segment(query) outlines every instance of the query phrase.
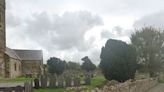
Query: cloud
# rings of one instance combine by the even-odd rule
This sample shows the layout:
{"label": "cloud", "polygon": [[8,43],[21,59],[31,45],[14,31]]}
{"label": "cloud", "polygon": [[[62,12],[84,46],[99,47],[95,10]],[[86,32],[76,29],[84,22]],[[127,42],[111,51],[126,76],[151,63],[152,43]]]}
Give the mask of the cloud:
{"label": "cloud", "polygon": [[136,28],[140,28],[146,26],[151,26],[164,29],[164,24],[163,26],[164,22],[164,11],[159,11],[161,12],[157,12],[141,17],[140,19],[136,21],[135,22],[133,26]]}
{"label": "cloud", "polygon": [[87,42],[85,41],[84,37],[87,31],[88,31],[94,27],[100,25],[104,24],[103,23],[102,19],[99,16],[91,14],[90,12],[84,11],[79,11],[77,12],[67,12],[65,13],[61,16],[55,15],[51,16],[49,15],[45,12],[38,14],[33,15],[33,18],[27,21],[26,24],[25,28],[27,35],[30,39],[39,43],[40,45],[45,47],[46,48],[55,48],[60,49],[62,50],[75,48],[79,50],[80,51],[86,50],[91,46],[86,46]]}
{"label": "cloud", "polygon": [[101,38],[104,39],[111,39],[109,38],[121,40],[128,42],[131,40],[129,38],[130,36],[133,31],[129,29],[124,29],[120,26],[116,26],[111,29],[113,30],[103,30],[101,33]]}
{"label": "cloud", "polygon": [[[31,49],[35,49],[40,48],[38,49],[43,49],[46,55],[44,55],[46,59],[51,56],[56,56],[60,57],[64,59],[72,59],[76,55],[74,54],[81,55],[90,54],[90,49],[95,46],[93,46],[95,39],[94,37],[88,37],[88,39],[85,39],[86,33],[96,26],[100,26],[103,25],[103,21],[101,17],[90,12],[86,11],[78,11],[74,12],[66,12],[62,15],[51,15],[46,12],[39,13],[35,13],[30,17],[23,19],[20,18],[11,13],[10,15],[8,12],[7,23],[7,42],[9,47],[18,49],[21,48]],[[17,41],[17,44],[15,44],[15,41]],[[80,57],[79,55],[78,60]]]}

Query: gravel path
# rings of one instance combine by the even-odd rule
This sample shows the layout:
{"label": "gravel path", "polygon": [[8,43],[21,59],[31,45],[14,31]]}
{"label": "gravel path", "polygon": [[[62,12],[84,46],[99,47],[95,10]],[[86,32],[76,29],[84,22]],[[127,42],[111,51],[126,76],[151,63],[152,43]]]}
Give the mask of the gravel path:
{"label": "gravel path", "polygon": [[19,85],[20,86],[24,86],[24,83],[0,83],[0,87],[15,87]]}
{"label": "gravel path", "polygon": [[159,84],[153,88],[152,88],[147,92],[164,92],[164,84]]}

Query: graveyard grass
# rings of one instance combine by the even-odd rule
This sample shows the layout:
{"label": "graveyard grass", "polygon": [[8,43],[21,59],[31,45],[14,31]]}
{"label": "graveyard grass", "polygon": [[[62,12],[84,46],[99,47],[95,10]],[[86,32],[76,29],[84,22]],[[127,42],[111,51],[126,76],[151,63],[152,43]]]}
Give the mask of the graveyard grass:
{"label": "graveyard grass", "polygon": [[[102,76],[97,76],[93,78],[92,77],[91,84],[91,85],[84,86],[86,87],[86,90],[90,89],[89,90],[99,87],[98,88],[103,86],[106,82],[106,79]],[[66,90],[64,88],[60,88],[52,89],[47,88],[45,89],[34,89],[34,92],[63,92]],[[74,92],[74,90],[68,90],[65,92]]]}
{"label": "graveyard grass", "polygon": [[103,86],[106,82],[107,80],[103,77],[105,76],[97,76],[93,78],[92,77],[91,84],[91,85],[86,86],[88,90],[89,89],[93,89],[97,87],[99,88]]}

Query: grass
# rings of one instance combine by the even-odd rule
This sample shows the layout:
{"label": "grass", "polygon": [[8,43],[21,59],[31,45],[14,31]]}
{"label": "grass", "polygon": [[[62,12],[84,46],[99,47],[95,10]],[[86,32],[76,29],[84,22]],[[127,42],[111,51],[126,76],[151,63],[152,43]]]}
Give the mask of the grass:
{"label": "grass", "polygon": [[10,78],[8,79],[0,79],[0,82],[9,83],[9,82],[14,83],[12,82],[16,83],[20,82],[18,83],[23,82],[24,82],[32,80],[32,78],[20,77],[11,79]]}
{"label": "grass", "polygon": [[164,80],[159,80],[159,83],[164,83]]}
{"label": "grass", "polygon": [[[88,85],[84,86],[87,88],[84,90],[89,90],[93,89],[97,87],[102,87],[106,81],[106,79],[102,76],[98,76],[93,78],[92,77],[91,84],[92,85]],[[34,92],[63,92],[66,90],[63,88],[50,89],[46,88],[48,89],[35,89]],[[76,92],[73,90],[69,90],[66,92]]]}
{"label": "grass", "polygon": [[87,89],[93,89],[97,87],[99,88],[103,86],[106,82],[106,79],[102,76],[97,76],[93,78],[92,77],[91,84],[92,85],[87,85],[87,87],[86,85]]}

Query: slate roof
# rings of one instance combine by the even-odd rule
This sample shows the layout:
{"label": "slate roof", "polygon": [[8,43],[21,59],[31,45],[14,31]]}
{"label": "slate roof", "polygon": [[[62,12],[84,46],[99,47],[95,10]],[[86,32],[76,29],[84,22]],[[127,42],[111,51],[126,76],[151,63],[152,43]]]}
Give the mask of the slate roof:
{"label": "slate roof", "polygon": [[11,48],[6,47],[6,49],[5,53],[12,58],[21,60],[21,59],[14,50],[10,49]]}
{"label": "slate roof", "polygon": [[14,50],[17,54],[22,60],[43,60],[43,55],[42,50]]}
{"label": "slate roof", "polygon": [[5,52],[9,57],[21,60],[43,60],[43,55],[42,50],[25,50],[11,49],[6,47],[6,51]]}

